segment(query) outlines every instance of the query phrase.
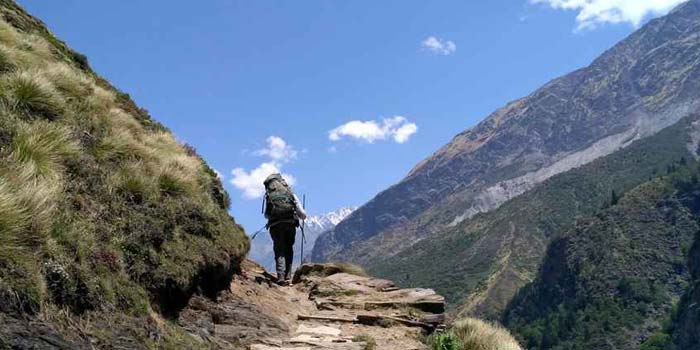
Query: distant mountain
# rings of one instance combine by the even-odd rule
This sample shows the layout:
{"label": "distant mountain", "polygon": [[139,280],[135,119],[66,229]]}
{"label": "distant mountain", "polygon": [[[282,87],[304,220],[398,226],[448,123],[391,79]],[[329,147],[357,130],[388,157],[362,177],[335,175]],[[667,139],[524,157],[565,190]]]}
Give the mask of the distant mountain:
{"label": "distant mountain", "polygon": [[307,239],[310,239],[310,235],[314,233],[317,235],[333,228],[340,222],[353,212],[357,208],[344,207],[337,210],[322,215],[310,216],[306,219]]}
{"label": "distant mountain", "polygon": [[447,298],[456,313],[481,316],[496,320],[519,289],[535,279],[550,241],[565,234],[574,227],[578,218],[590,216],[609,205],[625,192],[650,179],[666,173],[678,163],[687,162],[698,157],[696,151],[700,137],[700,116],[691,116],[649,138],[638,140],[628,147],[583,166],[550,178],[532,190],[506,203],[494,211],[478,215],[457,225],[443,233],[417,243],[412,248],[371,265],[368,271],[379,276],[391,276],[405,286],[424,286],[434,288]]}
{"label": "distant mountain", "polygon": [[[343,207],[331,212],[320,215],[312,215],[307,218],[306,223],[306,243],[304,247],[304,254],[307,260],[310,259],[311,253],[317,238],[323,233],[332,229],[340,222],[353,212],[357,208],[349,207]],[[268,233],[260,233],[252,245],[250,255],[252,259],[263,265],[269,270],[274,271],[274,253],[272,247],[272,241]],[[298,229],[295,247],[295,264],[302,262],[299,258],[301,253],[301,233]]]}
{"label": "distant mountain", "polygon": [[528,96],[507,104],[474,127],[457,135],[451,142],[421,162],[399,183],[380,193],[338,225],[334,231],[320,238],[312,257],[319,261],[334,260],[355,262],[367,266],[377,259],[397,254],[421,240],[444,231],[481,213],[490,211],[553,176],[580,166],[630,145],[633,141],[650,136],[700,108],[700,0],[691,0],[665,16],[652,21],[606,52],[587,67],[552,81]]}
{"label": "distant mountain", "polygon": [[[307,218],[305,231],[306,235],[305,254],[305,259],[310,259],[312,251],[317,240],[320,235],[334,228],[339,223],[357,209],[356,207],[344,207],[322,215],[310,216]],[[295,248],[297,252],[301,252],[301,235],[298,235],[297,243]]]}
{"label": "distant mountain", "polygon": [[463,313],[484,315],[496,318],[517,291],[535,277],[550,241],[570,229],[578,216],[591,215],[610,199],[613,191],[620,193],[649,179],[671,163],[697,156],[697,124],[689,116],[700,110],[700,0],[693,0],[683,4],[666,16],[653,20],[599,57],[589,66],[552,81],[528,96],[508,104],[471,129],[457,135],[451,142],[417,165],[404,180],[379,194],[318,240],[312,257],[317,261],[335,260],[359,263],[375,274],[394,279],[403,284],[435,288]]}

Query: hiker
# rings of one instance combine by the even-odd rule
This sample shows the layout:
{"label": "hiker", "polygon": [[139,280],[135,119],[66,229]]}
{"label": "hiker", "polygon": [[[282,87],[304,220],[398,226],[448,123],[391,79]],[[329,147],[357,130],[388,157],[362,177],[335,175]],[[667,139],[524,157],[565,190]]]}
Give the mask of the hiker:
{"label": "hiker", "polygon": [[293,259],[293,251],[296,233],[296,228],[299,227],[300,221],[306,219],[306,214],[298,198],[280,174],[272,174],[265,179],[264,184],[266,190],[264,215],[268,222],[266,226],[269,230],[273,241],[273,247],[275,258],[277,278],[277,283],[281,285],[290,285]]}

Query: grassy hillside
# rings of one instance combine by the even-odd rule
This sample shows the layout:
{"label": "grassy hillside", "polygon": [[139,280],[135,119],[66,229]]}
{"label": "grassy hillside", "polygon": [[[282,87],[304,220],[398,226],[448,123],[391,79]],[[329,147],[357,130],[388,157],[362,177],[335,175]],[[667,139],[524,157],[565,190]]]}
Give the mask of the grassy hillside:
{"label": "grassy hillside", "polygon": [[592,214],[609,203],[621,193],[667,170],[673,164],[692,157],[688,149],[693,118],[687,118],[651,137],[637,141],[625,149],[581,167],[553,177],[530,191],[506,203],[493,212],[482,214],[449,229],[445,233],[420,242],[407,251],[371,266],[368,271],[373,274],[391,278],[407,286],[430,286],[446,297],[451,305],[464,313],[497,319],[517,290],[535,278],[548,244],[553,238],[571,229],[577,218]]}
{"label": "grassy hillside", "polygon": [[50,323],[56,315],[106,317],[110,315],[142,317],[156,311],[168,316],[176,314],[195,290],[211,295],[225,286],[250,246],[245,234],[228,214],[228,197],[214,173],[190,147],[180,144],[167,129],[151,119],[146,111],[137,107],[128,96],[115,89],[91,71],[84,56],[73,52],[46,30],[44,26],[10,1],[0,1],[0,193],[0,328],[7,332],[12,318],[31,315]]}
{"label": "grassy hillside", "polygon": [[[507,326],[517,334],[528,349],[639,349],[641,344],[650,339],[655,331],[662,329],[665,320],[687,284],[689,276],[686,257],[699,229],[697,215],[700,208],[700,168],[693,162],[687,165],[679,164],[677,170],[639,186],[625,194],[618,203],[589,218],[580,220],[572,231],[552,244],[537,280],[519,293],[507,311],[505,319]],[[654,349],[649,342],[642,349]]]}

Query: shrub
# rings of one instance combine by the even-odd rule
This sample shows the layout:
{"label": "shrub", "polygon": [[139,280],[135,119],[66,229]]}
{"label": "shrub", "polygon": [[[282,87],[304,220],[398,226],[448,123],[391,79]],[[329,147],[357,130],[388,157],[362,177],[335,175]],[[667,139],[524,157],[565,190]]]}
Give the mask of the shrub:
{"label": "shrub", "polygon": [[500,326],[475,319],[468,318],[459,321],[454,324],[448,332],[437,334],[430,338],[429,342],[433,350],[521,350],[520,346],[510,334],[509,332]]}
{"label": "shrub", "polygon": [[459,339],[451,332],[441,333],[435,334],[429,338],[429,342],[432,350],[458,350],[462,349],[462,345]]}
{"label": "shrub", "polygon": [[670,335],[662,332],[657,332],[644,342],[641,345],[640,350],[675,350],[676,348]]}

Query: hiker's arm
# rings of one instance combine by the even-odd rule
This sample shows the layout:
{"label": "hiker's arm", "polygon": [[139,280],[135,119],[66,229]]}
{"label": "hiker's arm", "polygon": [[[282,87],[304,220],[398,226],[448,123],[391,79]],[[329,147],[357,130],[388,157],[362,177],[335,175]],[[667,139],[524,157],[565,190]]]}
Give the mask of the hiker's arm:
{"label": "hiker's arm", "polygon": [[306,219],[307,216],[302,205],[301,206],[301,202],[295,193],[294,196],[296,207],[296,214],[298,218],[302,220]]}
{"label": "hiker's arm", "polygon": [[267,194],[265,194],[263,201],[263,212],[265,219],[268,219],[269,221],[269,212],[267,204]]}

